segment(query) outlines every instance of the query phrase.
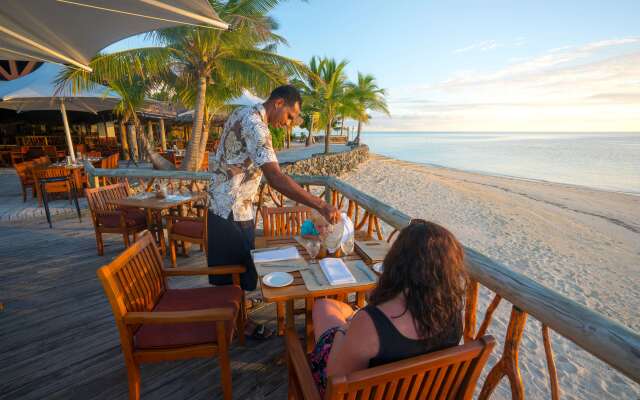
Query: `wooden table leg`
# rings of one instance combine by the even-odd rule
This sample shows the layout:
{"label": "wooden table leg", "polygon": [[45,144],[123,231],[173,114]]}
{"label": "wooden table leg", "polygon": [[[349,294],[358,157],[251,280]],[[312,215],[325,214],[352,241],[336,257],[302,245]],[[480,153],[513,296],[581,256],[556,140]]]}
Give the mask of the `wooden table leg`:
{"label": "wooden table leg", "polygon": [[158,230],[158,239],[160,243],[161,253],[164,256],[162,257],[166,256],[167,252],[167,247],[164,235],[164,230],[162,218],[162,212],[163,211],[159,210],[156,213],[156,226]]}
{"label": "wooden table leg", "polygon": [[294,301],[292,298],[291,300],[287,300],[286,305],[286,329],[291,328],[295,329],[294,310]]}
{"label": "wooden table leg", "polygon": [[315,338],[313,328],[313,324],[312,313],[315,297],[310,296],[305,299],[305,330],[306,352],[311,353],[315,345]]}

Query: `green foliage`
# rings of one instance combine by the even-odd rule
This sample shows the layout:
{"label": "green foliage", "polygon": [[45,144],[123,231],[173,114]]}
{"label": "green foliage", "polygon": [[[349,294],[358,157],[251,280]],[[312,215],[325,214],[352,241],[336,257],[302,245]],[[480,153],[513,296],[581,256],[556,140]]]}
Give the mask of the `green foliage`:
{"label": "green foliage", "polygon": [[272,139],[272,144],[274,149],[276,150],[280,150],[284,148],[286,132],[284,128],[277,128],[269,127],[271,133]]}

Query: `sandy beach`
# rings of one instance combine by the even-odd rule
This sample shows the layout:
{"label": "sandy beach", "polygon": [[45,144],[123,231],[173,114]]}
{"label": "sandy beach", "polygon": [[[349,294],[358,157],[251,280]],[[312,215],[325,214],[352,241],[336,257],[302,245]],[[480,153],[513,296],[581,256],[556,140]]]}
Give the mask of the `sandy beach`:
{"label": "sandy beach", "polygon": [[[640,295],[640,197],[568,185],[490,176],[406,162],[372,154],[371,159],[356,170],[341,177],[344,181],[413,217],[419,217],[440,223],[449,229],[465,244],[556,291],[636,331],[640,331]],[[552,335],[562,399],[640,399],[640,387],[596,358],[556,334]],[[520,351],[520,362],[527,399],[550,399],[548,378],[539,323],[530,317]],[[511,305],[502,302],[488,331],[502,343]],[[493,398],[510,398],[509,387],[504,380]],[[480,318],[492,295],[485,290],[481,295]],[[491,366],[501,352],[500,347],[494,354]]]}

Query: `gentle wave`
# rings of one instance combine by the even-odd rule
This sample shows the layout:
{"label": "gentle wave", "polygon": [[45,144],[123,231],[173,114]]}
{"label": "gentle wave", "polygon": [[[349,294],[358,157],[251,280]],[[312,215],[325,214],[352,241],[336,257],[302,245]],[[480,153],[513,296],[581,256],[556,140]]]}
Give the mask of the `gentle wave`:
{"label": "gentle wave", "polygon": [[625,193],[640,194],[640,157],[637,150],[640,145],[640,133],[470,133],[398,132],[365,132],[362,139],[373,152],[408,161],[441,166],[480,173],[569,184]]}

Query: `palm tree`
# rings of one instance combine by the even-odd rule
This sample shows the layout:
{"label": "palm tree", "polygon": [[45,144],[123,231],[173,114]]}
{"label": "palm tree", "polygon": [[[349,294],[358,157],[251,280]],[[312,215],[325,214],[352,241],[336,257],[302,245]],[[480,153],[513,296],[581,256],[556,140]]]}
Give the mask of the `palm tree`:
{"label": "palm tree", "polygon": [[176,94],[186,106],[194,106],[193,128],[182,168],[188,170],[197,170],[206,147],[208,126],[214,110],[224,105],[224,99],[240,95],[242,89],[246,88],[264,96],[275,86],[286,82],[289,76],[301,76],[308,72],[303,63],[277,54],[276,50],[277,44],[286,44],[285,39],[273,32],[278,26],[267,14],[278,4],[279,0],[233,0],[223,1],[209,0],[212,6],[220,17],[234,27],[230,32],[200,27],[181,27],[159,30],[147,35],[159,46],[128,50],[96,57],[90,64],[94,71],[90,76],[80,71],[73,71],[67,74],[67,79],[78,83],[79,79],[90,79],[99,83],[124,78],[134,72],[142,75],[151,86],[167,82],[176,89]]}
{"label": "palm tree", "polygon": [[302,86],[303,98],[303,103],[310,112],[319,112],[320,116],[320,124],[325,127],[325,154],[328,154],[330,150],[329,137],[333,126],[339,111],[345,101],[347,77],[344,70],[349,61],[343,60],[337,63],[335,59],[324,58],[320,58],[313,56],[309,64],[309,72],[304,82],[298,84]]}
{"label": "palm tree", "polygon": [[379,88],[373,75],[369,74],[363,74],[358,71],[358,78],[356,83],[348,83],[349,96],[352,103],[352,112],[350,116],[354,119],[358,121],[356,141],[355,142],[359,144],[362,124],[368,122],[370,117],[367,111],[379,111],[389,115],[385,97],[386,93],[385,89]]}
{"label": "palm tree", "polygon": [[362,124],[369,122],[369,111],[379,111],[389,115],[389,109],[387,108],[386,93],[385,89],[380,88],[376,82],[376,78],[370,74],[363,74],[358,71],[358,81],[355,83],[347,83],[349,93],[349,97],[352,103],[351,112],[349,116],[358,121],[358,133],[355,140],[356,143],[360,143],[360,134],[362,131]]}

